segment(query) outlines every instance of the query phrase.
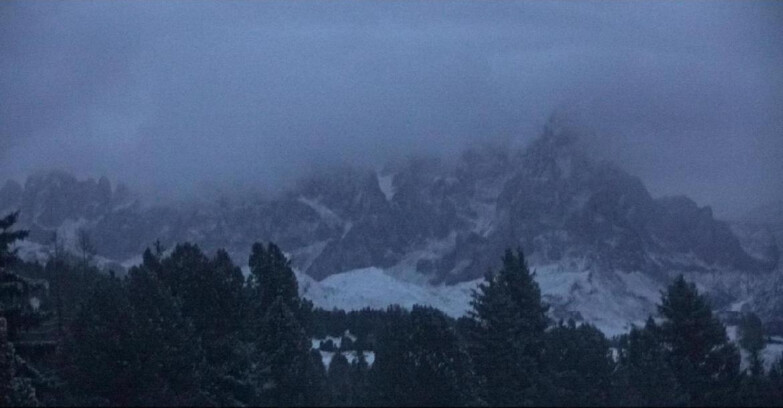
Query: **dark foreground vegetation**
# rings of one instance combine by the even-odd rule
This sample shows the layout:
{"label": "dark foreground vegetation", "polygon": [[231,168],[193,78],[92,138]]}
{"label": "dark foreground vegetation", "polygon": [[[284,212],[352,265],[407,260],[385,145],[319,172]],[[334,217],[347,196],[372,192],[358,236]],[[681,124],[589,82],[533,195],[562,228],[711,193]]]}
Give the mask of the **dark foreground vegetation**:
{"label": "dark foreground vegetation", "polygon": [[[142,263],[122,277],[101,273],[92,263],[89,241],[83,240],[81,254],[68,254],[58,248],[45,264],[22,262],[10,249],[15,241],[26,238],[24,231],[14,231],[15,214],[0,219],[0,405],[169,405],[486,406],[550,405],[554,406],[783,405],[783,363],[779,360],[766,371],[759,356],[765,340],[759,319],[749,314],[742,325],[740,346],[749,354],[750,368],[740,370],[740,353],[702,294],[680,277],[662,295],[657,316],[619,338],[608,339],[592,325],[550,321],[538,287],[521,251],[506,251],[501,269],[488,275],[475,293],[470,315],[455,320],[432,308],[345,311],[316,309],[298,294],[297,280],[286,257],[275,244],[253,245],[247,279],[223,250],[209,258],[196,245],[180,244],[169,253],[159,246],[144,253]],[[330,341],[313,351],[310,339],[343,335],[349,330],[338,348]],[[326,369],[322,354],[333,356]],[[364,351],[373,351],[373,361],[367,361]]]}

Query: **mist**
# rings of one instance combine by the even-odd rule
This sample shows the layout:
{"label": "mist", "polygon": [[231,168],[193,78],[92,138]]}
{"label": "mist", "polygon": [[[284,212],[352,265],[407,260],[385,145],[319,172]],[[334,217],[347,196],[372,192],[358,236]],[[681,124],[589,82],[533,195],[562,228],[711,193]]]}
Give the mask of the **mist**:
{"label": "mist", "polygon": [[417,153],[453,157],[470,144],[504,141],[521,146],[537,136],[552,111],[565,111],[586,129],[592,153],[613,160],[643,180],[654,195],[684,194],[728,217],[783,196],[783,4],[746,2],[630,3],[521,2],[186,2],[3,2],[0,6],[0,175],[21,180],[31,172],[57,167],[84,177],[105,175],[127,184],[154,200],[191,197],[207,190],[275,192],[312,170],[337,163],[376,168],[389,161]]}

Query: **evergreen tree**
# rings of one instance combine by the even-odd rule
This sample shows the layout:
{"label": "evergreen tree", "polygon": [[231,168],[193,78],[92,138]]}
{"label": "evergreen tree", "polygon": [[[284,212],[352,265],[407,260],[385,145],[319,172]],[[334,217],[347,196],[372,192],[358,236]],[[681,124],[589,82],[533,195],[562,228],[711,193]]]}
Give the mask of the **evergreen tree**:
{"label": "evergreen tree", "polygon": [[100,273],[95,266],[80,260],[76,262],[75,258],[60,250],[55,250],[55,254],[47,261],[43,268],[43,277],[48,283],[49,288],[47,299],[51,302],[54,309],[54,319],[56,319],[58,330],[58,338],[62,339],[65,335],[65,331],[75,317],[80,303],[88,296]]}
{"label": "evergreen tree", "polygon": [[745,406],[765,406],[775,403],[770,398],[773,394],[771,378],[764,375],[764,368],[761,353],[765,346],[765,337],[762,323],[758,316],[753,313],[744,314],[739,326],[739,345],[748,353],[749,363],[749,370],[742,380],[742,387],[740,397],[740,403]]}
{"label": "evergreen tree", "polygon": [[214,258],[209,260],[195,244],[177,245],[169,257],[161,260],[149,253],[145,257],[145,267],[157,274],[181,303],[183,315],[192,321],[195,329],[210,354],[218,354],[215,359],[210,359],[212,363],[216,363],[225,347],[236,340],[239,333],[245,325],[246,311],[244,292],[244,279],[239,268],[234,265],[225,250],[218,250]]}
{"label": "evergreen tree", "polygon": [[13,406],[18,405],[37,405],[36,392],[29,377],[19,375],[20,368],[26,368],[28,364],[17,352],[19,343],[19,335],[23,331],[40,325],[45,316],[40,310],[33,306],[32,298],[44,290],[42,286],[11,271],[11,269],[18,261],[16,253],[11,247],[16,241],[24,239],[28,235],[28,231],[12,231],[19,213],[12,213],[0,220],[0,392],[0,404]]}
{"label": "evergreen tree", "polygon": [[769,383],[768,391],[765,401],[765,405],[773,406],[774,405],[783,405],[783,352],[775,361],[770,368],[768,377]]}
{"label": "evergreen tree", "polygon": [[97,281],[90,294],[84,299],[70,328],[63,354],[63,378],[67,381],[70,397],[66,397],[66,402],[78,405],[132,405],[139,402],[136,398],[143,390],[138,388],[145,386],[137,381],[136,372],[139,360],[137,356],[138,350],[131,335],[134,328],[134,316],[127,292],[119,279],[104,277]]}
{"label": "evergreen tree", "polygon": [[354,406],[355,402],[354,395],[354,385],[352,375],[352,367],[342,353],[338,352],[334,354],[328,369],[329,399],[330,406]]}
{"label": "evergreen tree", "polygon": [[356,348],[357,358],[351,366],[350,377],[350,383],[352,384],[353,392],[352,405],[357,406],[365,406],[369,404],[370,400],[370,393],[369,374],[370,368],[365,356],[364,348],[358,347]]}
{"label": "evergreen tree", "polygon": [[15,212],[8,215],[1,219],[0,220],[0,271],[5,272],[7,268],[13,264],[17,260],[16,251],[10,248],[15,242],[26,238],[28,234],[28,231],[19,230],[15,231],[11,231],[17,220],[19,213]]}
{"label": "evergreen tree", "polygon": [[13,406],[39,406],[36,396],[36,391],[29,378],[17,376],[17,370],[20,363],[24,364],[24,361],[19,358],[15,352],[13,344],[8,341],[8,331],[6,319],[0,316],[0,407]]}
{"label": "evergreen tree", "polygon": [[630,333],[621,337],[619,342],[618,357],[618,368],[615,373],[614,388],[617,391],[613,401],[626,406],[674,406],[683,405],[685,401],[674,373],[668,362],[667,353],[660,336],[660,331],[654,320],[650,317],[643,328],[632,327]]}
{"label": "evergreen tree", "polygon": [[272,303],[280,298],[292,312],[297,313],[301,307],[298,292],[298,284],[295,276],[290,266],[290,262],[275,244],[269,243],[266,249],[261,243],[257,243],[252,246],[252,251],[248,263],[251,271],[250,284],[257,299],[257,313],[263,316]]}
{"label": "evergreen tree", "polygon": [[411,392],[416,386],[413,371],[413,364],[409,355],[410,340],[408,338],[412,332],[406,310],[396,305],[389,306],[385,313],[387,321],[379,336],[375,349],[376,357],[372,368],[369,374],[369,390],[368,400],[372,405],[383,406],[415,406],[416,402],[411,396]]}
{"label": "evergreen tree", "polygon": [[7,323],[8,337],[11,342],[17,341],[20,332],[40,325],[46,316],[34,307],[30,301],[37,293],[43,291],[43,285],[37,283],[23,277],[11,270],[12,266],[18,261],[16,253],[11,247],[16,241],[24,239],[28,235],[27,231],[12,231],[17,220],[18,213],[13,213],[0,220],[0,317],[5,318]]}
{"label": "evergreen tree", "polygon": [[463,347],[452,324],[443,312],[430,307],[414,305],[410,315],[412,332],[410,336],[409,353],[413,358],[416,387],[412,392],[415,401],[425,406],[471,406],[483,403],[478,397],[477,382],[471,360],[467,352]]}
{"label": "evergreen tree", "polygon": [[113,277],[103,277],[98,280],[91,295],[85,299],[70,328],[65,350],[64,378],[69,381],[72,402],[78,404],[119,405],[200,405],[213,403],[202,387],[203,357],[191,323],[181,315],[180,305],[154,273],[143,266],[132,268],[125,283]]}
{"label": "evergreen tree", "polygon": [[663,320],[660,329],[661,339],[666,348],[668,361],[679,383],[687,395],[689,403],[698,405],[731,404],[738,391],[739,378],[739,352],[728,340],[724,326],[712,313],[708,300],[699,294],[694,284],[686,282],[680,275],[667,289],[663,294],[659,310]]}
{"label": "evergreen tree", "polygon": [[318,350],[310,350],[308,357],[309,359],[306,369],[304,380],[306,388],[304,399],[304,406],[325,406],[329,401],[329,395],[327,379],[327,372],[324,366],[321,354]]}
{"label": "evergreen tree", "polygon": [[503,259],[503,266],[495,275],[488,274],[473,294],[472,309],[469,314],[473,321],[470,325],[471,354],[478,374],[483,382],[483,397],[490,405],[509,406],[541,403],[541,398],[545,385],[540,383],[543,378],[541,363],[545,330],[548,324],[546,315],[547,307],[542,304],[540,290],[528,268],[521,249],[515,254],[507,250]]}
{"label": "evergreen tree", "polygon": [[593,326],[588,324],[583,324],[577,327],[574,321],[570,320],[567,325],[561,324],[546,333],[546,376],[552,379],[548,394],[545,399],[546,403],[558,406],[605,406],[610,402],[611,382],[611,376],[614,369],[614,364],[609,347],[609,342],[603,334]]}
{"label": "evergreen tree", "polygon": [[742,348],[748,352],[750,364],[750,374],[756,377],[763,375],[763,364],[760,355],[765,346],[765,342],[763,326],[759,317],[753,313],[746,313],[743,317],[739,327],[739,343]]}
{"label": "evergreen tree", "polygon": [[131,269],[128,278],[128,298],[133,311],[133,325],[131,333],[133,340],[134,353],[141,363],[135,373],[137,383],[145,385],[137,397],[141,405],[198,405],[210,403],[210,398],[202,392],[203,360],[203,351],[191,321],[182,315],[181,303],[172,294],[155,273],[142,266]]}
{"label": "evergreen tree", "polygon": [[310,342],[301,326],[290,309],[286,300],[282,297],[278,297],[269,306],[257,332],[258,340],[256,347],[255,368],[258,395],[256,404],[277,406],[286,405],[302,405],[307,403],[307,393],[316,391],[309,388],[306,379],[312,363],[310,356]]}
{"label": "evergreen tree", "polygon": [[467,353],[462,347],[454,329],[444,314],[438,310],[427,307],[415,306],[410,314],[400,310],[389,310],[397,316],[379,338],[376,359],[372,371],[372,388],[379,391],[375,403],[383,405],[408,406],[455,406],[476,405],[482,403],[477,396],[476,381],[470,359]]}

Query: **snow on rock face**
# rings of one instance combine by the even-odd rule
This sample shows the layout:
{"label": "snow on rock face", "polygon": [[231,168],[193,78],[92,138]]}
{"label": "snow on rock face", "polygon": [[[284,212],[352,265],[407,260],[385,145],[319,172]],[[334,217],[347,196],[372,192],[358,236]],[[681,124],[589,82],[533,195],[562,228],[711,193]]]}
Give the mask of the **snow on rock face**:
{"label": "snow on rock face", "polygon": [[[245,261],[254,241],[273,242],[291,256],[304,294],[319,305],[349,309],[420,303],[435,306],[456,317],[464,313],[472,289],[487,270],[497,270],[505,248],[521,248],[539,272],[538,279],[555,318],[581,317],[614,334],[653,311],[660,290],[679,272],[698,283],[720,307],[753,298],[747,305],[765,318],[780,316],[783,305],[776,287],[783,287],[783,267],[773,271],[780,258],[779,246],[769,245],[780,229],[768,233],[752,228],[731,230],[727,224],[715,219],[709,207],[700,207],[686,197],[652,198],[641,180],[608,163],[594,161],[580,151],[573,135],[553,124],[525,149],[489,148],[467,150],[453,168],[438,164],[436,160],[414,160],[396,167],[393,173],[344,168],[311,176],[278,197],[237,203],[144,207],[128,199],[128,193],[119,187],[113,191],[107,180],[80,180],[59,172],[31,176],[25,184],[7,183],[0,191],[0,207],[21,208],[20,227],[31,229],[30,240],[45,245],[55,229],[87,228],[100,255],[134,264],[144,249],[158,240],[166,247],[189,240],[207,251],[225,247],[235,261]],[[738,277],[744,274],[751,283],[745,284]]]}
{"label": "snow on rock face", "polygon": [[391,201],[394,197],[395,194],[395,190],[393,186],[393,180],[394,176],[393,174],[385,175],[377,174],[378,183],[379,187],[386,198],[387,201]]}
{"label": "snow on rock face", "polygon": [[471,289],[475,288],[479,281],[464,282],[456,285],[421,285],[396,279],[378,268],[372,267],[329,276],[325,280],[318,282],[301,273],[297,274],[301,294],[312,301],[315,305],[328,310],[335,308],[346,310],[358,310],[366,307],[382,309],[394,304],[409,308],[415,304],[428,305],[439,309],[453,317],[459,317],[465,314],[469,306]]}
{"label": "snow on rock face", "polygon": [[[568,270],[557,264],[534,267],[536,280],[540,285],[544,301],[552,305],[551,316],[554,320],[571,318],[593,324],[609,336],[620,334],[628,331],[631,324],[641,325],[649,314],[653,314],[660,295],[659,291],[662,286],[639,272],[629,273],[620,272],[608,276],[584,270]],[[479,279],[452,285],[433,285],[412,283],[395,278],[382,269],[373,267],[333,275],[319,282],[297,271],[301,295],[311,300],[316,306],[329,310],[336,308],[346,310],[358,310],[366,307],[382,309],[394,304],[410,309],[415,304],[427,305],[437,308],[453,318],[464,316],[470,308],[471,293],[483,279]]]}

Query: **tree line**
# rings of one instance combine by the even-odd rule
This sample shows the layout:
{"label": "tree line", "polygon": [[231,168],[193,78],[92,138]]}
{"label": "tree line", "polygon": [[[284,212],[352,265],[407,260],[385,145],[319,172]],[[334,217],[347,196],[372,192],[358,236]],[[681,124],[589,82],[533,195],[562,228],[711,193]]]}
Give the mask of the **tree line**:
{"label": "tree line", "polygon": [[[144,252],[142,262],[122,277],[100,272],[84,250],[79,256],[58,251],[45,263],[20,261],[10,248],[27,233],[13,230],[16,213],[0,219],[0,405],[69,405],[112,406],[140,405],[245,406],[588,406],[783,405],[783,363],[780,359],[766,371],[759,355],[765,343],[761,321],[749,314],[743,322],[739,344],[749,355],[750,367],[741,370],[739,347],[728,340],[725,327],[712,311],[707,298],[680,276],[662,293],[657,315],[613,340],[590,324],[551,321],[536,280],[520,250],[506,252],[500,269],[489,273],[474,292],[469,314],[456,320],[433,308],[415,305],[410,311],[394,305],[384,310],[343,311],[318,309],[299,295],[296,278],[284,253],[273,243],[253,245],[248,262],[250,273],[246,278],[223,249],[208,257],[197,245],[185,243],[166,251],[158,244]],[[356,357],[350,361],[334,345],[313,350],[311,338],[343,334],[348,329],[357,339],[348,343]],[[366,360],[364,351],[373,351],[373,362]],[[324,355],[332,356],[327,368]]]}

